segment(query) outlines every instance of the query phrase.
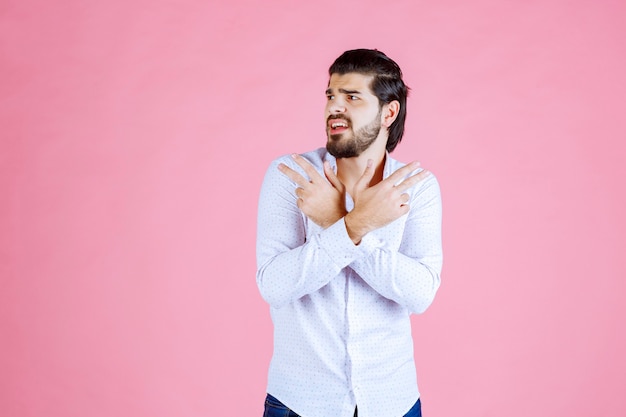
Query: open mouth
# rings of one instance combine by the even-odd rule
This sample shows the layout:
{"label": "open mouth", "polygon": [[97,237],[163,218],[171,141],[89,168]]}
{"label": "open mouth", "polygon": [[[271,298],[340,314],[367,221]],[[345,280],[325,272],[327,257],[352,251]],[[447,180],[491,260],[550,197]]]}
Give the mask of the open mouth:
{"label": "open mouth", "polygon": [[349,125],[347,121],[342,119],[332,119],[328,121],[328,127],[330,134],[338,134],[343,132],[348,129]]}

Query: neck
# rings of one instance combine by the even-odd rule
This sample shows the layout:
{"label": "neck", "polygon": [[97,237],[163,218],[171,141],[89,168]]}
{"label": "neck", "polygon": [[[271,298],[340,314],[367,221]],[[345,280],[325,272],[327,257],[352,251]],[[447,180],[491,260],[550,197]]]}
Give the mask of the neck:
{"label": "neck", "polygon": [[[361,177],[367,166],[368,160],[372,160],[375,171],[374,175],[369,185],[372,186],[382,181],[386,152],[385,146],[380,146],[377,141],[360,155],[356,157],[348,158],[343,158],[337,159],[337,175],[339,179],[344,185],[350,194],[353,195],[352,191],[356,183]],[[384,140],[383,144],[387,144]]]}

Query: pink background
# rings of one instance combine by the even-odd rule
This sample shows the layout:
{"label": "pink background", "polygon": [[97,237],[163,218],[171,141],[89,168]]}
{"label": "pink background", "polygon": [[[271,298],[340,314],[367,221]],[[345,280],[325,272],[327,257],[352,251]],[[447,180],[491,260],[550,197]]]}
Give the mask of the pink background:
{"label": "pink background", "polygon": [[623,1],[343,1],[294,2],[159,0],[63,1],[5,0],[0,3],[0,278],[0,415],[16,417],[203,416],[260,416],[273,336],[268,306],[260,299],[255,283],[255,236],[257,195],[266,166],[278,155],[309,150],[324,145],[323,108],[328,65],[344,50],[357,47],[380,48],[400,64],[412,89],[406,136],[394,156],[405,161],[420,159],[441,181],[444,203],[444,267],[442,288],[428,313],[413,318],[419,378],[426,417],[622,416],[626,415],[626,302],[626,225],[624,219],[626,116],[626,7]]}

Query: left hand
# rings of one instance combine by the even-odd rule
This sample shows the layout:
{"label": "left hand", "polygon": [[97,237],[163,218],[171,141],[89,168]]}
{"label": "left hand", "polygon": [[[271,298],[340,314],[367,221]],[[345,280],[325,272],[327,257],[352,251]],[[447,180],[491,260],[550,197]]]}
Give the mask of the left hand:
{"label": "left hand", "polygon": [[363,174],[356,184],[352,193],[354,202],[354,208],[346,218],[346,227],[349,235],[355,244],[359,243],[364,236],[371,231],[385,226],[403,215],[407,214],[410,208],[408,203],[410,198],[407,190],[430,175],[429,171],[424,170],[412,175],[410,174],[419,167],[419,162],[413,162],[397,170],[388,177],[370,188],[369,184],[375,172],[371,159],[369,161]]}
{"label": "left hand", "polygon": [[296,196],[298,197],[297,204],[301,211],[310,219],[324,229],[330,226],[346,215],[345,202],[345,188],[332,169],[328,162],[324,162],[324,171],[325,177],[319,174],[315,168],[304,158],[300,155],[294,154],[292,156],[295,161],[305,172],[308,176],[310,180],[305,179],[302,175],[287,166],[283,164],[279,164],[278,169],[287,176],[299,186],[295,191]]}

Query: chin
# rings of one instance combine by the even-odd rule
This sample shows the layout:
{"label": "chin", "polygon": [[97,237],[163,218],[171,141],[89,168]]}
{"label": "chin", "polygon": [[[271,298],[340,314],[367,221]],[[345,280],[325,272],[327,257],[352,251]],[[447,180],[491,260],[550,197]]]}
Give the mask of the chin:
{"label": "chin", "polygon": [[326,148],[328,152],[336,158],[341,159],[350,158],[359,156],[360,152],[353,147],[347,146],[349,147],[339,147],[335,146],[330,142],[328,142]]}

